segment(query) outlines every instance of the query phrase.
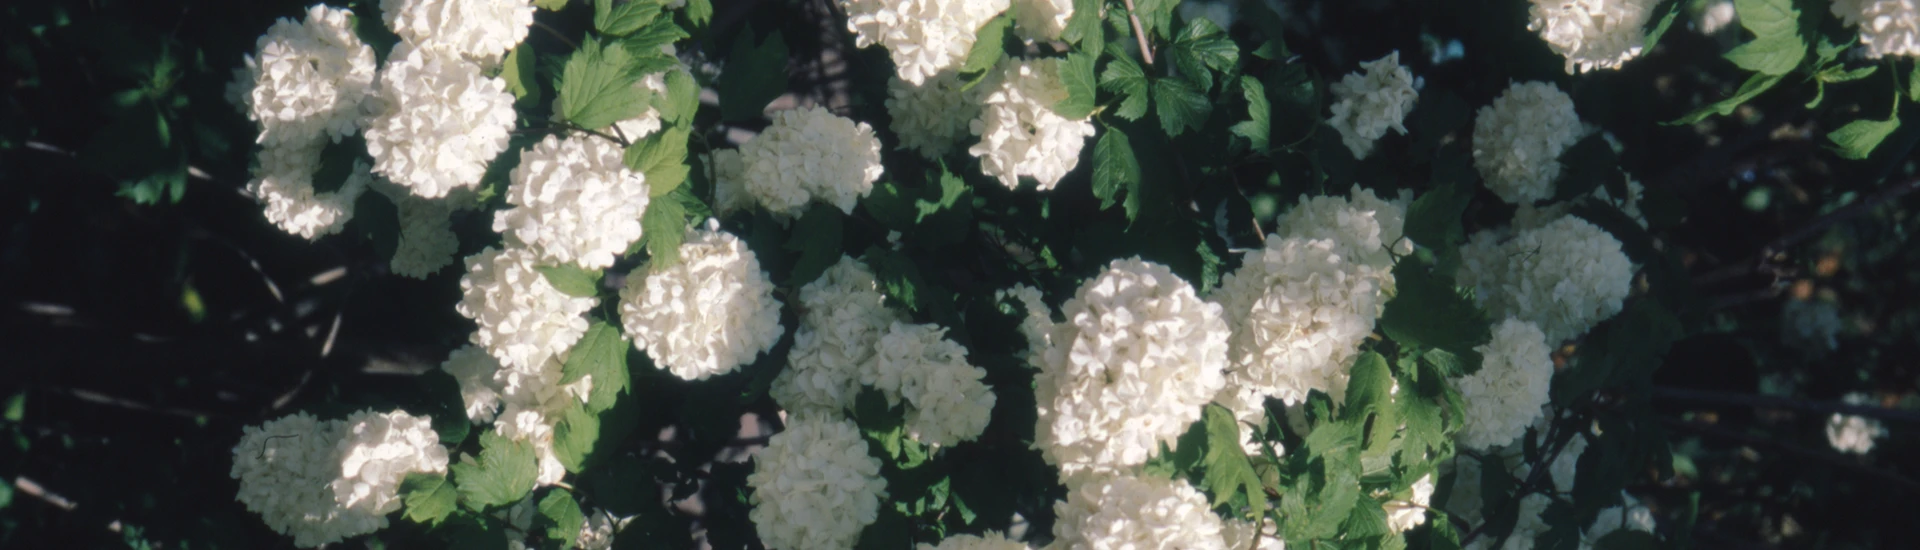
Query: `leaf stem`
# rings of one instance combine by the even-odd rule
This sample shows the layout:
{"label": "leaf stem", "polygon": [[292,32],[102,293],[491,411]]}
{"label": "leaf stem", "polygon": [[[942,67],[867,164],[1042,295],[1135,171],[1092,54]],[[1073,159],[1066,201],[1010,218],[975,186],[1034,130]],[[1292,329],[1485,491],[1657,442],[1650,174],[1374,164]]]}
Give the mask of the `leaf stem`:
{"label": "leaf stem", "polygon": [[533,26],[539,28],[547,32],[559,40],[576,50],[580,47],[577,42],[569,38],[556,29],[535,19]]}
{"label": "leaf stem", "polygon": [[1142,57],[1146,65],[1153,66],[1153,55],[1148,43],[1148,39],[1138,15],[1135,6],[1134,0],[1123,0],[1127,9],[1129,18],[1140,48]]}

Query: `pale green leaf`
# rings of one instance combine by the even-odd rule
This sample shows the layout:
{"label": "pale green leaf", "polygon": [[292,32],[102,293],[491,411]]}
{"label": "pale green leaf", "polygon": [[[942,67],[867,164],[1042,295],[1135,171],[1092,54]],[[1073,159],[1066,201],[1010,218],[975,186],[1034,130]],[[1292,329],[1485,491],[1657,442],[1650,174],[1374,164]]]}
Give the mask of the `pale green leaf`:
{"label": "pale green leaf", "polygon": [[1005,35],[1012,23],[1011,15],[1004,13],[981,25],[977,32],[975,40],[958,72],[963,75],[977,74],[993,69],[1004,55],[1004,45]]}
{"label": "pale green leaf", "polygon": [[1735,0],[1734,4],[1739,23],[1757,37],[1767,37],[1798,33],[1798,10],[1793,7],[1793,0]]}
{"label": "pale green leaf", "polygon": [[699,85],[687,71],[679,70],[671,70],[665,73],[665,82],[667,86],[666,98],[655,103],[664,121],[684,126],[690,124],[699,107]]}
{"label": "pale green leaf", "polygon": [[511,440],[491,430],[482,432],[480,439],[482,450],[478,457],[468,456],[458,463],[451,465],[449,469],[466,506],[477,511],[483,511],[487,508],[510,505],[518,501],[534,488],[538,472],[533,446],[530,442]]}
{"label": "pale green leaf", "polygon": [[1103,51],[1105,47],[1100,15],[1103,8],[1103,0],[1073,0],[1074,9],[1062,34],[1062,39],[1070,44],[1075,45],[1077,50],[1097,54]]}
{"label": "pale green leaf", "polygon": [[1060,76],[1068,95],[1053,106],[1053,110],[1062,117],[1078,120],[1087,118],[1096,106],[1096,81],[1094,68],[1097,53],[1076,51],[1069,54],[1060,65]]}
{"label": "pale green leaf", "polygon": [[562,542],[563,546],[569,547],[575,543],[586,520],[578,504],[567,490],[555,487],[538,504],[540,525],[545,527],[545,533],[548,540]]}
{"label": "pale green leaf", "polygon": [[1872,75],[1880,67],[1876,65],[1870,65],[1850,70],[1845,69],[1843,65],[1834,65],[1815,74],[1816,80],[1826,83],[1839,83],[1860,80]]}
{"label": "pale green leaf", "polygon": [[602,321],[594,321],[574,345],[562,367],[561,385],[572,384],[587,376],[592,376],[591,387],[585,404],[588,412],[597,413],[610,407],[614,404],[618,394],[626,389],[630,380],[626,354],[628,342],[621,334],[619,328]]}
{"label": "pale green leaf", "polygon": [[540,88],[535,81],[535,54],[530,51],[531,45],[523,42],[520,46],[510,51],[504,62],[500,76],[505,82],[508,90],[520,101],[531,104],[538,104]]}
{"label": "pale green leaf", "polygon": [[1241,428],[1232,412],[1218,405],[1210,404],[1205,406],[1204,415],[1207,434],[1207,449],[1205,461],[1205,477],[1203,483],[1213,496],[1212,504],[1218,506],[1228,501],[1238,492],[1245,491],[1252,513],[1256,515],[1263,514],[1268,506],[1266,495],[1260,478],[1254,471],[1240,444],[1239,432]]}
{"label": "pale green leaf", "polygon": [[635,72],[642,75],[670,69],[678,66],[678,61],[663,50],[662,46],[674,43],[690,35],[670,18],[660,18],[618,40],[629,52],[642,60],[634,66]]}
{"label": "pale green leaf", "polygon": [[627,167],[643,174],[651,198],[657,199],[675,191],[686,181],[690,168],[686,162],[688,142],[690,131],[686,126],[677,125],[668,127],[634,143],[626,149],[623,160]]}
{"label": "pale green leaf", "polygon": [[1665,125],[1682,125],[1695,123],[1715,115],[1724,116],[1730,114],[1742,104],[1768,90],[1781,81],[1785,77],[1778,75],[1752,74],[1732,96],[1715,103],[1703,107],[1684,116],[1677,120],[1663,123]]}
{"label": "pale green leaf", "polygon": [[649,267],[654,270],[665,269],[678,264],[680,246],[684,241],[687,224],[687,209],[683,201],[674,199],[674,194],[687,193],[683,186],[667,196],[651,200],[642,217],[643,237],[649,256]]}
{"label": "pale green leaf", "polygon": [[659,15],[663,5],[653,0],[627,0],[616,4],[616,0],[595,0],[594,26],[599,32],[612,36],[625,36],[653,22]]}
{"label": "pale green leaf", "polygon": [[1806,52],[1806,43],[1796,34],[1783,34],[1782,35],[1764,36],[1743,44],[1726,53],[1725,57],[1743,69],[1769,75],[1786,75],[1798,67]]}
{"label": "pale green leaf", "polygon": [[458,493],[454,486],[444,475],[420,472],[408,473],[398,490],[405,506],[404,518],[417,523],[432,526],[438,525],[454,512],[457,506]]}
{"label": "pale green leaf", "polygon": [[565,64],[559,89],[563,118],[586,129],[600,129],[620,120],[636,117],[644,113],[647,107],[647,94],[633,85],[637,80],[627,67],[632,58],[620,43],[611,43],[602,47],[598,41],[589,40],[568,58]]}
{"label": "pale green leaf", "polygon": [[1171,17],[1178,0],[1136,0],[1133,5],[1136,9],[1135,15],[1137,15],[1146,33],[1150,36],[1165,36],[1171,29]]}
{"label": "pale green leaf", "polygon": [[564,8],[567,4],[569,0],[533,0],[533,4],[539,8],[551,11],[558,11]]}
{"label": "pale green leaf", "polygon": [[684,9],[688,22],[697,28],[704,28],[710,23],[714,13],[714,8],[711,0],[688,0]]}
{"label": "pale green leaf", "polygon": [[1828,139],[1835,144],[1834,151],[1842,157],[1853,160],[1864,160],[1887,137],[1899,127],[1900,123],[1896,115],[1884,120],[1875,120],[1869,119],[1857,120],[1827,134]]}
{"label": "pale green leaf", "polygon": [[556,289],[567,295],[576,297],[589,298],[597,296],[599,283],[602,273],[598,270],[589,270],[573,264],[566,264],[557,266],[537,266],[536,270],[540,272],[545,280]]}
{"label": "pale green leaf", "polygon": [[[567,471],[577,473],[581,471],[599,438],[600,430],[600,422],[598,416],[586,410],[585,405],[577,400],[569,398],[564,409],[555,423],[552,442],[554,453]],[[595,381],[597,387],[598,377]]]}

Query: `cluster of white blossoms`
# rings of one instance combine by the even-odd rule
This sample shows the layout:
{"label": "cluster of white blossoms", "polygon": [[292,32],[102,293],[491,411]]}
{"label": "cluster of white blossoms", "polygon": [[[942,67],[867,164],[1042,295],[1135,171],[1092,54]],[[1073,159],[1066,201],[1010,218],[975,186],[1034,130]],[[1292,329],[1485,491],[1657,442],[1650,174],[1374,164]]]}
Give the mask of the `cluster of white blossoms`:
{"label": "cluster of white blossoms", "polygon": [[1551,49],[1566,58],[1565,69],[1567,73],[1617,68],[1642,52],[1645,39],[1643,28],[1651,16],[1657,0],[1532,0],[1528,30],[1538,32]]}
{"label": "cluster of white blossoms", "polygon": [[620,311],[623,328],[637,349],[647,353],[657,365],[683,379],[698,380],[730,372],[770,350],[785,332],[779,323],[781,303],[773,296],[774,287],[753,253],[738,237],[720,230],[716,221],[703,228],[691,228],[679,250],[681,261],[672,267],[644,274],[638,271],[629,275],[621,296]]}
{"label": "cluster of white blossoms", "polygon": [[[1846,415],[1835,413],[1829,417],[1824,428],[1831,447],[1838,451],[1855,454],[1864,454],[1872,450],[1876,439],[1886,434],[1886,429],[1878,420],[1856,415]],[[1843,398],[1843,402],[1850,405],[1870,406],[1874,404],[1870,396],[1864,393],[1856,392],[1847,394]]]}
{"label": "cluster of white blossoms", "polygon": [[1552,345],[1583,333],[1596,324],[1618,313],[1631,288],[1634,267],[1621,249],[1621,243],[1601,228],[1575,216],[1566,216],[1539,228],[1521,231],[1503,242],[1494,232],[1477,232],[1461,250],[1462,266],[1455,276],[1460,285],[1474,287],[1476,300],[1495,318],[1515,318],[1536,324]]}
{"label": "cluster of white blossoms", "polygon": [[1551,83],[1541,82],[1514,83],[1488,106],[1478,109],[1473,134],[1473,163],[1484,179],[1486,186],[1504,201],[1516,204],[1526,204],[1551,197],[1554,191],[1554,183],[1563,171],[1559,156],[1586,134],[1587,130],[1580,121],[1571,98]]}
{"label": "cluster of white blossoms", "polygon": [[533,369],[566,352],[585,332],[588,325],[585,315],[597,302],[595,298],[570,296],[553,287],[536,268],[537,259],[533,253],[520,248],[496,249],[491,247],[465,260],[467,272],[460,282],[464,298],[456,305],[456,312],[476,321],[478,328],[470,341],[483,347],[505,367],[513,369]]}
{"label": "cluster of white blossoms", "polygon": [[1012,0],[1010,9],[1015,31],[1020,37],[1030,41],[1051,41],[1060,39],[1074,12],[1073,0]]}
{"label": "cluster of white blossoms", "polygon": [[1102,273],[1084,283],[1062,309],[1067,320],[1055,326],[1034,383],[1038,408],[1035,444],[1048,462],[1059,467],[1064,477],[1121,471],[1144,463],[1164,443],[1171,445],[1202,413],[1202,406],[1224,387],[1229,331],[1220,305],[1201,301],[1190,284],[1173,274],[1167,267],[1135,258],[1113,261]]}
{"label": "cluster of white blossoms", "polygon": [[1361,342],[1369,335],[1380,312],[1380,289],[1371,269],[1354,263],[1334,252],[1334,240],[1269,237],[1264,248],[1248,254],[1240,269],[1226,275],[1209,300],[1221,305],[1231,331],[1227,388],[1237,396],[1221,401],[1245,420],[1259,421],[1264,397],[1270,396],[1289,404],[1303,403],[1311,390],[1325,391],[1337,401],[1342,399],[1349,379],[1349,367]]}
{"label": "cluster of white blossoms", "polygon": [[378,413],[364,410],[345,420],[320,421],[303,412],[246,428],[234,451],[231,476],[239,481],[238,500],[276,531],[293,537],[297,547],[316,547],[385,528],[388,514],[399,508],[398,485],[409,472],[446,472],[448,457],[426,417],[413,417],[404,412]]}
{"label": "cluster of white blossoms", "polygon": [[615,540],[615,535],[638,516],[619,517],[604,509],[586,514],[586,519],[575,542],[576,547],[582,550],[610,550]]}
{"label": "cluster of white blossoms", "polygon": [[383,184],[375,187],[395,204],[400,224],[400,232],[390,266],[392,272],[409,278],[424,279],[454,262],[459,240],[453,230],[451,216],[455,210],[477,206],[473,193],[455,193],[441,199],[425,199],[395,185]]}
{"label": "cluster of white blossoms", "polygon": [[1060,75],[1062,59],[1051,59],[1005,60],[999,68],[1000,74],[983,100],[984,105],[979,117],[970,123],[970,132],[980,137],[980,142],[969,149],[969,154],[980,158],[982,173],[999,180],[1010,189],[1018,189],[1020,176],[1033,177],[1042,191],[1051,189],[1076,166],[1086,139],[1096,134],[1090,118],[1073,120],[1053,112],[1053,106],[1069,95]]}
{"label": "cluster of white blossoms", "polygon": [[508,52],[524,40],[533,22],[534,4],[529,0],[381,0],[380,7],[385,24],[403,40],[490,67],[498,64]]}
{"label": "cluster of white blossoms", "polygon": [[285,144],[267,147],[261,150],[254,172],[255,178],[248,183],[247,192],[265,203],[264,214],[267,220],[284,231],[310,240],[322,236],[339,232],[352,217],[354,203],[373,181],[367,165],[356,159],[345,179],[335,191],[318,192],[312,183],[318,169],[322,145],[320,140],[307,145]]}
{"label": "cluster of white blossoms", "polygon": [[1382,200],[1371,191],[1354,185],[1347,200],[1336,196],[1302,197],[1299,203],[1275,220],[1275,234],[1283,237],[1333,240],[1335,252],[1349,262],[1367,266],[1373,272],[1367,275],[1376,279],[1383,290],[1393,288],[1391,270],[1394,265],[1394,256],[1411,254],[1414,250],[1412,240],[1404,239],[1405,209],[1412,200],[1411,192],[1405,191],[1392,201]]}
{"label": "cluster of white blossoms", "polygon": [[1877,59],[1887,56],[1920,56],[1920,6],[1910,0],[1834,0],[1830,6],[1831,12],[1847,25],[1857,27],[1861,43],[1866,46],[1866,56]]}
{"label": "cluster of white blossoms", "polygon": [[864,264],[844,255],[815,281],[803,286],[798,293],[801,313],[787,367],[774,380],[768,392],[782,408],[791,411],[820,410],[837,412],[852,406],[859,387],[860,369],[874,359],[878,341],[894,322],[904,320],[900,314],[887,308],[874,275]]}
{"label": "cluster of white blossoms", "polygon": [[1029,546],[1021,542],[1009,539],[1001,533],[991,531],[983,536],[967,534],[958,534],[946,537],[936,545],[928,543],[921,543],[917,546],[917,550],[1030,550]]}
{"label": "cluster of white blossoms", "polygon": [[754,471],[747,476],[747,485],[752,488],[750,517],[762,542],[769,548],[852,548],[864,527],[876,521],[881,497],[885,497],[887,481],[880,476],[881,462],[868,454],[866,441],[855,424],[836,415],[800,414],[788,416],[786,429],[770,437],[765,447],[754,454]]}
{"label": "cluster of white blossoms", "polygon": [[1524,434],[1528,426],[1541,416],[1541,407],[1547,403],[1549,386],[1554,370],[1551,354],[1543,333],[1533,323],[1509,318],[1494,327],[1492,341],[1474,349],[1483,355],[1481,370],[1453,381],[1465,405],[1462,429],[1457,436],[1462,445],[1471,449],[1482,450],[1509,443]]}
{"label": "cluster of white blossoms", "polygon": [[904,425],[912,438],[930,445],[948,446],[979,437],[988,424],[997,397],[983,381],[986,370],[966,363],[966,349],[944,337],[947,329],[931,324],[911,324],[895,321],[877,342],[874,358],[860,373],[862,383],[880,390],[887,396],[891,405],[897,405],[903,400],[909,405]]}
{"label": "cluster of white blossoms", "polygon": [[968,135],[970,122],[978,117],[981,111],[980,94],[984,87],[964,89],[964,83],[955,71],[945,71],[929,78],[922,84],[916,85],[897,78],[891,78],[888,85],[889,97],[885,103],[892,120],[890,128],[900,138],[900,148],[914,150],[927,159],[938,159],[945,155],[960,139]]}
{"label": "cluster of white blossoms", "polygon": [[1382,505],[1386,516],[1389,529],[1395,533],[1405,532],[1425,522],[1427,509],[1435,489],[1432,473],[1423,476],[1410,485],[1410,498],[1390,500]]}
{"label": "cluster of white blossoms", "polygon": [[1366,75],[1351,73],[1329,86],[1335,100],[1331,107],[1332,116],[1328,123],[1340,133],[1344,143],[1358,159],[1364,159],[1370,154],[1375,142],[1390,129],[1402,134],[1408,132],[1402,121],[1413,109],[1418,99],[1417,82],[1409,69],[1400,65],[1397,50],[1380,59],[1360,64]]}
{"label": "cluster of white blossoms", "polygon": [[811,200],[816,200],[850,213],[858,199],[868,194],[884,170],[880,162],[880,142],[868,124],[835,115],[820,106],[774,112],[771,125],[760,134],[740,147],[740,188],[771,214],[782,217],[797,217]]}
{"label": "cluster of white blossoms", "polygon": [[501,370],[498,360],[494,359],[485,349],[469,344],[453,351],[439,367],[456,380],[461,393],[465,412],[470,420],[476,423],[487,423],[493,420],[501,403],[503,389],[495,380],[496,374]]}
{"label": "cluster of white blossoms", "polygon": [[650,191],[643,175],[628,168],[623,161],[624,151],[618,143],[592,136],[571,137],[549,136],[522,153],[520,163],[511,173],[505,201],[513,207],[495,213],[492,229],[506,236],[511,242],[537,255],[544,264],[574,264],[589,269],[605,269],[633,242],[642,237],[641,217],[649,202]]}
{"label": "cluster of white blossoms", "polygon": [[1055,502],[1054,543],[1049,548],[1084,550],[1129,548],[1199,550],[1226,550],[1222,518],[1212,512],[1209,500],[1185,481],[1123,475],[1103,475],[1069,488],[1067,500]]}
{"label": "cluster of white blossoms", "polygon": [[509,133],[515,125],[514,96],[506,91],[504,79],[486,76],[478,64],[403,41],[390,52],[386,66],[381,70],[373,114],[367,118],[365,132],[369,152],[375,161],[374,171],[426,198],[439,198],[458,188],[470,188],[478,185],[488,163],[508,146]]}
{"label": "cluster of white blossoms", "polygon": [[956,68],[965,60],[976,39],[980,27],[1009,7],[1009,0],[839,0],[839,4],[848,16],[847,29],[856,35],[856,45],[863,48],[877,44],[888,48],[900,79],[918,85],[944,70]]}
{"label": "cluster of white blossoms", "polygon": [[363,100],[368,96],[376,71],[375,53],[353,32],[351,10],[317,4],[308,8],[304,22],[281,18],[257,42],[257,54],[248,64],[257,67],[254,84],[248,96],[249,116],[262,126],[257,142],[268,147],[284,145],[317,145],[321,138],[341,139],[358,132]]}

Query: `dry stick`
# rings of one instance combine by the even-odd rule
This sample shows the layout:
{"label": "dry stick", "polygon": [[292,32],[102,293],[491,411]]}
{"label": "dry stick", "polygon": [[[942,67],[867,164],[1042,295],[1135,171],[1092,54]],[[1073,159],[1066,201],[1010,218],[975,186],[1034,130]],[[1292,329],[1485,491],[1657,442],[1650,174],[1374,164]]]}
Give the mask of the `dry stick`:
{"label": "dry stick", "polygon": [[1871,467],[1860,463],[1848,460],[1836,454],[1819,452],[1782,442],[1748,435],[1735,431],[1715,426],[1683,421],[1672,418],[1662,418],[1663,422],[1673,427],[1703,435],[1708,435],[1752,445],[1768,445],[1799,456],[1823,462],[1856,472],[1891,484],[1915,493],[1920,493],[1920,483],[1901,476],[1896,473]]}
{"label": "dry stick", "polygon": [[1133,0],[1124,0],[1128,13],[1129,18],[1140,48],[1142,57],[1146,65],[1150,66],[1153,65],[1153,56],[1148,44],[1148,40],[1140,20],[1137,15],[1137,11]]}
{"label": "dry stick", "polygon": [[1845,414],[1920,423],[1920,412],[1871,406],[1819,401],[1809,401],[1781,397],[1665,387],[1654,387],[1651,391],[1655,398],[1681,401],[1760,408],[1795,409],[1821,413]]}

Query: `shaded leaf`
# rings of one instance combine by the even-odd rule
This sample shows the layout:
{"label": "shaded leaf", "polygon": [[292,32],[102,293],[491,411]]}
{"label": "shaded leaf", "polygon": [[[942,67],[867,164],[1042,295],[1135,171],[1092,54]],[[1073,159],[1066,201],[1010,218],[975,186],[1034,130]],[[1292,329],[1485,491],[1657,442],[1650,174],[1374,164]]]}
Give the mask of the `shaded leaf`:
{"label": "shaded leaf", "polygon": [[687,225],[687,207],[676,195],[690,195],[683,186],[667,196],[651,200],[642,216],[643,238],[649,257],[650,269],[657,270],[664,269],[677,265],[679,261],[679,247],[684,241]]}
{"label": "shaded leaf", "polygon": [[795,223],[793,229],[783,249],[801,253],[790,274],[787,284],[797,288],[813,281],[840,259],[841,253],[843,214],[835,207],[815,202]]}
{"label": "shaded leaf", "polygon": [[1099,87],[1124,97],[1120,105],[1114,112],[1115,115],[1128,120],[1137,120],[1146,113],[1149,106],[1150,95],[1148,81],[1142,67],[1134,60],[1125,54],[1124,49],[1115,43],[1108,46],[1108,53],[1111,58],[1105,71],[1101,74]]}
{"label": "shaded leaf", "polygon": [[760,119],[766,105],[785,92],[788,84],[786,68],[788,57],[788,48],[779,31],[772,32],[756,46],[753,42],[753,29],[749,24],[736,37],[722,72],[714,84],[719,94],[722,117],[726,122]]}
{"label": "shaded leaf", "polygon": [[1090,115],[1096,106],[1096,81],[1094,68],[1098,50],[1094,52],[1075,51],[1069,54],[1060,65],[1062,83],[1068,92],[1067,96],[1052,106],[1055,113],[1065,118],[1077,120],[1084,119]]}
{"label": "shaded leaf", "polygon": [[582,471],[587,459],[591,454],[600,436],[600,421],[597,415],[587,411],[584,405],[575,400],[570,399],[567,405],[555,423],[552,444],[555,455],[567,471],[577,473]]}
{"label": "shaded leaf", "polygon": [[599,270],[588,270],[573,264],[566,264],[557,266],[536,266],[536,270],[540,272],[545,280],[556,289],[570,296],[587,298],[596,297],[598,290],[599,282],[602,275]]}
{"label": "shaded leaf", "polygon": [[1844,158],[1852,160],[1865,160],[1881,142],[1899,127],[1900,122],[1897,116],[1897,101],[1896,112],[1887,119],[1883,120],[1866,119],[1853,121],[1842,127],[1827,134],[1828,139],[1834,143],[1833,151]]}
{"label": "shaded leaf", "polygon": [[1263,514],[1268,506],[1266,495],[1260,478],[1254,471],[1240,444],[1240,426],[1233,413],[1225,408],[1215,404],[1207,404],[1204,411],[1207,436],[1204,485],[1213,496],[1212,504],[1217,507],[1227,502],[1243,490],[1252,513],[1256,515]]}
{"label": "shaded leaf", "polygon": [[1248,104],[1248,119],[1234,124],[1229,130],[1234,134],[1248,139],[1253,149],[1263,153],[1269,148],[1270,122],[1269,114],[1270,108],[1269,101],[1266,96],[1264,85],[1258,79],[1251,76],[1242,76],[1241,81],[1242,93]]}
{"label": "shaded leaf", "polygon": [[1153,82],[1153,98],[1162,128],[1169,136],[1178,136],[1190,129],[1197,130],[1203,126],[1212,109],[1212,104],[1206,96],[1186,81],[1172,78],[1162,78]]}
{"label": "shaded leaf", "polygon": [[1732,96],[1694,111],[1676,120],[1662,123],[1666,125],[1680,125],[1696,123],[1710,116],[1719,115],[1724,116],[1730,114],[1742,104],[1767,91],[1782,80],[1783,76],[1777,75],[1755,74],[1747,79]]}
{"label": "shaded leaf", "polygon": [[529,50],[533,47],[528,43],[523,43],[510,51],[504,61],[500,78],[505,81],[507,91],[511,92],[517,100],[529,104],[539,104],[540,87],[536,82],[535,54]]}
{"label": "shaded leaf", "polygon": [[619,328],[602,321],[594,321],[575,344],[562,367],[561,385],[572,384],[588,376],[592,376],[591,387],[585,405],[586,412],[597,413],[613,406],[619,393],[627,389],[630,379],[627,362],[627,350],[628,342],[621,334]]}
{"label": "shaded leaf", "polygon": [[1115,197],[1124,192],[1126,196],[1125,210],[1130,221],[1137,218],[1141,180],[1141,169],[1127,135],[1116,127],[1107,127],[1103,136],[1097,141],[1093,156],[1094,168],[1092,176],[1094,197],[1101,199],[1101,209],[1110,208],[1115,202]]}
{"label": "shaded leaf", "polygon": [[533,446],[530,442],[511,440],[490,430],[481,433],[480,440],[482,451],[478,457],[466,456],[461,462],[451,465],[449,469],[466,506],[477,511],[483,511],[487,508],[510,505],[518,501],[534,488],[538,471]]}
{"label": "shaded leaf", "polygon": [[567,490],[555,487],[538,504],[538,526],[545,526],[545,533],[548,541],[558,541],[569,547],[575,543],[586,520],[578,504]]}
{"label": "shaded leaf", "polygon": [[407,475],[399,489],[405,508],[404,517],[413,522],[436,527],[457,509],[458,492],[444,475],[430,473],[414,472]]}

